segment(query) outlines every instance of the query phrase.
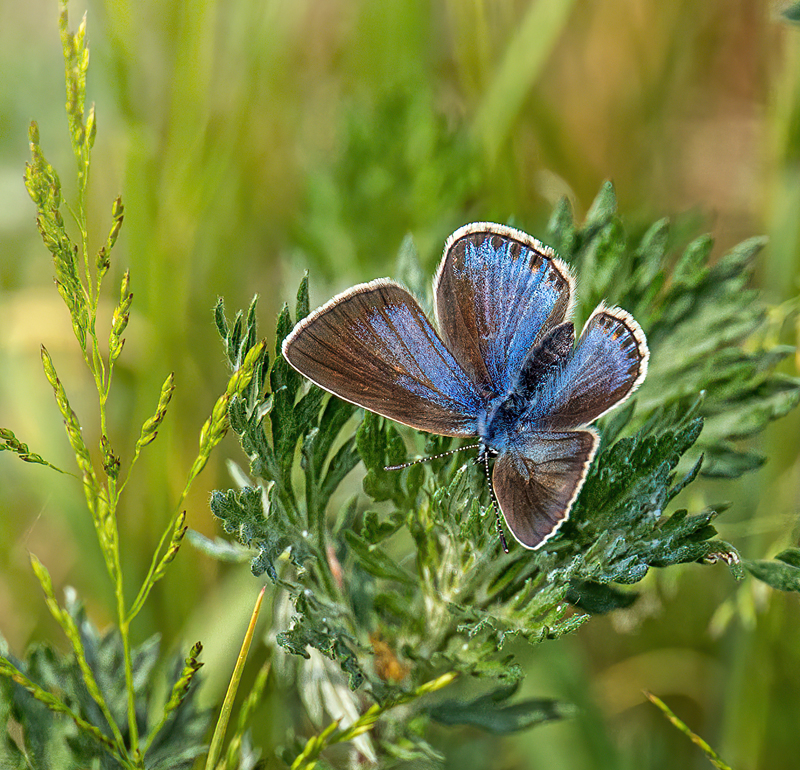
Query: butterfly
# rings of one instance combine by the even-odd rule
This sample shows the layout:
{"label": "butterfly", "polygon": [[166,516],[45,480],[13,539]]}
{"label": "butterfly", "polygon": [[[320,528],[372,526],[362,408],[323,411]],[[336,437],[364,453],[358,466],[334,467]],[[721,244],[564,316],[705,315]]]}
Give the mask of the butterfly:
{"label": "butterfly", "polygon": [[449,237],[433,285],[436,326],[432,324],[406,287],[384,278],[349,288],[297,323],[282,345],[283,357],[302,375],[342,399],[419,430],[452,437],[477,438],[478,458],[489,468],[489,457],[494,457],[490,489],[510,532],[523,547],[536,550],[553,537],[568,517],[597,450],[600,435],[588,425],[629,397],[646,377],[649,352],[643,329],[627,311],[601,303],[587,320],[576,343],[572,315],[575,280],[568,266],[548,247],[523,232],[504,225],[483,222],[464,225]]}

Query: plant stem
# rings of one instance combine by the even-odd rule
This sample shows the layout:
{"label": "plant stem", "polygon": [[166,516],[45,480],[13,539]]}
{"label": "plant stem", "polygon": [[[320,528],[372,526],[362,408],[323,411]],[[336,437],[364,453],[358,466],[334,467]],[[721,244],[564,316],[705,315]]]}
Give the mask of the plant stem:
{"label": "plant stem", "polygon": [[676,728],[689,737],[691,741],[701,749],[706,755],[711,763],[719,770],[732,770],[732,768],[722,760],[716,752],[707,742],[694,732],[671,711],[661,699],[648,691],[644,691],[644,695],[655,705],[661,710],[666,717]]}
{"label": "plant stem", "polygon": [[267,586],[263,586],[257,599],[228,688],[213,735],[205,768],[209,770],[214,770],[222,752],[222,745],[229,720],[231,715],[236,694],[242,675],[244,667],[251,644],[263,599]]}

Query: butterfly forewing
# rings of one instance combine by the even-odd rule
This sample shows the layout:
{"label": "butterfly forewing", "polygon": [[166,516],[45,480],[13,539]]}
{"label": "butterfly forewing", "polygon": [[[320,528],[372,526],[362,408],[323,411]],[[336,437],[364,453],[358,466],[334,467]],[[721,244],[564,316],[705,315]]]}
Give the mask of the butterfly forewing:
{"label": "butterfly forewing", "polygon": [[460,228],[448,240],[434,286],[437,318],[442,338],[474,382],[484,391],[488,389],[498,395],[507,393],[514,384],[518,373],[531,348],[554,326],[562,322],[570,313],[573,279],[568,268],[552,250],[526,234],[512,228],[490,223],[476,223]]}
{"label": "butterfly forewing", "polygon": [[599,439],[592,429],[559,433],[527,433],[525,445],[519,445],[500,454],[495,463],[492,478],[494,491],[508,528],[517,540],[526,548],[535,549],[544,544],[568,517],[573,503],[583,484]]}
{"label": "butterfly forewing", "polygon": [[476,416],[483,402],[466,373],[445,346],[411,294],[399,285],[383,279],[351,288],[336,297],[298,324],[282,345],[284,357],[294,368],[321,387],[346,400],[417,429],[450,436],[468,436],[476,434]]}
{"label": "butterfly forewing", "polygon": [[540,429],[558,431],[589,424],[630,396],[645,378],[649,354],[644,334],[636,321],[626,312],[618,308],[606,308],[601,305],[588,320],[574,349],[567,358],[564,366],[552,371],[551,375],[544,378],[535,397],[531,402],[530,413],[525,417],[534,420]]}

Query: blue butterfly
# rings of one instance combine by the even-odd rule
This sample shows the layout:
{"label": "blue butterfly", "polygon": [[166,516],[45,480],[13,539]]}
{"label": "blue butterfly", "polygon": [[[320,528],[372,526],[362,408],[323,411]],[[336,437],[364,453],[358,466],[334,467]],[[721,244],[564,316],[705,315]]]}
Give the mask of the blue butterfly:
{"label": "blue butterfly", "polygon": [[434,284],[436,330],[408,290],[391,280],[380,279],[349,288],[299,322],[283,343],[283,355],[293,367],[322,388],[347,401],[417,429],[447,436],[477,438],[481,462],[495,456],[491,482],[493,495],[514,538],[527,549],[537,549],[553,537],[569,515],[597,449],[600,436],[588,425],[629,397],[646,377],[649,352],[643,330],[625,310],[600,304],[587,321],[576,344],[571,315],[575,282],[569,268],[551,249],[521,231],[494,223],[472,223],[459,228],[447,241]]}

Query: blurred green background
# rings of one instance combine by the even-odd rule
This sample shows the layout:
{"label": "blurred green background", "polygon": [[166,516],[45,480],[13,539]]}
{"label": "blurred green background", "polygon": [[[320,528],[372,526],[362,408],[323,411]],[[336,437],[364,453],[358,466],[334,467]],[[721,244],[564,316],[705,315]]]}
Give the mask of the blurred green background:
{"label": "blurred green background", "polygon": [[[258,293],[265,333],[308,267],[314,304],[355,282],[391,274],[401,240],[410,232],[431,275],[447,234],[470,220],[508,221],[540,235],[554,202],[566,194],[580,219],[605,178],[613,179],[629,233],[670,214],[686,229],[710,230],[720,252],[749,235],[769,234],[758,279],[773,310],[767,339],[797,343],[796,307],[800,276],[800,28],[782,20],[776,3],[540,0],[250,0],[165,2],[117,0],[70,5],[73,29],[87,8],[91,56],[87,99],[97,104],[99,128],[92,169],[90,213],[97,248],[105,240],[113,197],[122,194],[127,215],[112,267],[113,285],[130,266],[135,302],[112,402],[112,440],[118,451],[132,445],[168,371],[175,370],[178,390],[158,441],[147,450],[120,522],[128,584],[137,587],[196,451],[198,431],[228,375],[210,313],[219,295],[233,311]],[[655,691],[738,770],[796,766],[800,747],[800,613],[795,595],[780,595],[751,580],[736,585],[725,568],[688,567],[648,577],[644,596],[630,610],[594,620],[570,637],[534,648],[514,648],[527,664],[523,695],[568,697],[585,707],[581,717],[500,740],[476,733],[439,731],[449,766],[463,768],[706,768],[707,760],[644,699],[641,689]],[[39,344],[48,346],[90,443],[98,439],[94,388],[84,371],[22,181],[29,120],[39,121],[43,149],[69,193],[75,184],[65,116],[56,2],[0,0],[0,422],[57,465],[73,466],[52,393],[41,373]],[[100,627],[113,618],[113,601],[81,492],[72,479],[0,455],[0,628],[17,654],[31,641],[58,637],[27,562],[30,550],[48,565],[57,586],[75,585]],[[167,646],[203,639],[207,703],[220,699],[259,585],[244,569],[224,568],[186,546],[133,629],[138,641],[160,630]],[[717,528],[749,558],[767,557],[798,540],[800,418],[795,414],[770,427],[758,447],[771,458],[761,471],[735,483],[706,482],[690,503],[733,501]],[[226,442],[188,500],[188,523],[209,536],[216,531],[206,502],[210,489],[230,486],[224,460],[242,460],[235,441]],[[257,717],[263,743],[281,742],[285,723],[272,721],[268,702]]]}

